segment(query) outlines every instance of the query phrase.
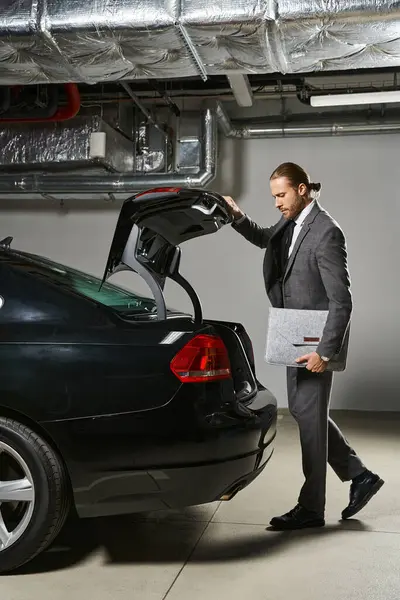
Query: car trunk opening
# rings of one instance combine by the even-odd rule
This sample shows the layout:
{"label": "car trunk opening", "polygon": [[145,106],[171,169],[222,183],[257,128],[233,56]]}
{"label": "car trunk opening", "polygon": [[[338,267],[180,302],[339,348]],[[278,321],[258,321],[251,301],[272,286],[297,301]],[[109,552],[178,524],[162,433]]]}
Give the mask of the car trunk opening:
{"label": "car trunk opening", "polygon": [[139,274],[147,283],[155,299],[157,310],[157,319],[165,320],[168,314],[164,296],[165,281],[169,277],[181,286],[189,296],[193,304],[195,322],[202,323],[202,310],[200,301],[195,291],[188,281],[179,273],[181,254],[180,244],[194,238],[215,233],[225,225],[233,221],[223,198],[218,194],[206,191],[175,188],[156,188],[136,195],[125,201],[119,215],[103,278],[103,283],[113,274],[123,270],[130,270]]}

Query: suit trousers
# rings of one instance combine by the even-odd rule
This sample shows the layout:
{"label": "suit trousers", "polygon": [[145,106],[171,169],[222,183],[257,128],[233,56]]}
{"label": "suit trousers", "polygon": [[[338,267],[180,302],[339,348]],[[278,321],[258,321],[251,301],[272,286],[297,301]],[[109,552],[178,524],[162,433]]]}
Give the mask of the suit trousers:
{"label": "suit trousers", "polygon": [[328,463],[342,481],[349,481],[363,472],[366,468],[355,452],[350,446],[335,423],[329,416],[329,406],[333,377],[333,373],[328,371],[320,374],[313,373],[304,368],[288,367],[287,372],[287,382],[289,410],[299,426],[303,469],[305,480],[299,496],[299,505],[322,516],[325,510],[326,490],[326,476]]}

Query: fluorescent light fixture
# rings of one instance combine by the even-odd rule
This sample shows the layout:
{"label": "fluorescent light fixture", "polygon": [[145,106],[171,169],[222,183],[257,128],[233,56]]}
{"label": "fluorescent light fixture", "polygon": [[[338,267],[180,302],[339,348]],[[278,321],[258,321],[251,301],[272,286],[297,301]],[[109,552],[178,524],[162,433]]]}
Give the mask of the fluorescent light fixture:
{"label": "fluorescent light fixture", "polygon": [[236,100],[238,105],[244,107],[249,107],[253,105],[253,95],[252,91],[247,75],[237,74],[231,74],[226,76],[227,77]]}
{"label": "fluorescent light fixture", "polygon": [[365,93],[353,93],[321,95],[310,96],[310,102],[311,106],[316,107],[341,106],[347,106],[371,104],[393,103],[400,102],[400,91],[394,91],[371,92]]}

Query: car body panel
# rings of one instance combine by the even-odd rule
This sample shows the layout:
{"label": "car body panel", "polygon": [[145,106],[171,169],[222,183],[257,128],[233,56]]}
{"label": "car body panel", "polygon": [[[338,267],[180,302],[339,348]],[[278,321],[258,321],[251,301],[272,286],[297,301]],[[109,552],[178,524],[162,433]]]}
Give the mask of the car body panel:
{"label": "car body panel", "polygon": [[[245,411],[217,404],[218,393],[214,390],[202,394],[193,403],[194,394],[187,392],[184,387],[167,406],[153,411],[137,414],[114,415],[101,418],[43,424],[51,436],[55,438],[63,454],[69,457],[69,470],[73,484],[77,511],[83,516],[101,516],[114,506],[112,513],[122,513],[128,507],[144,510],[198,504],[219,499],[230,485],[242,478],[250,477],[253,471],[271,457],[276,429],[276,401],[268,391],[261,392],[254,410],[250,407]],[[196,483],[196,473],[207,474],[206,481]]]}
{"label": "car body panel", "polygon": [[[179,278],[180,248],[173,244],[216,231],[231,219],[218,196],[208,193],[173,191],[162,200],[158,194],[125,203],[118,222],[103,281],[40,257],[11,249],[8,244],[0,245],[0,295],[4,300],[0,310],[0,414],[13,414],[33,427],[37,424],[60,453],[70,478],[76,509],[82,517],[197,504],[231,496],[259,475],[272,453],[276,430],[277,408],[276,398],[257,381],[250,340],[242,324],[202,319],[199,299],[194,290],[186,286],[193,301],[195,317],[166,309],[163,293],[165,277]],[[200,334],[220,336],[226,346],[233,376],[228,379],[203,383],[182,383],[171,370],[171,361],[190,339]],[[160,295],[151,300],[109,284],[105,279],[121,268],[137,270],[152,280]],[[137,228],[134,247],[128,244],[133,227]],[[167,248],[167,255],[152,254],[158,248]],[[126,220],[127,210],[132,214],[132,203],[136,217]],[[156,211],[160,209],[163,217],[157,226]],[[146,252],[141,252],[143,239],[149,241]]]}

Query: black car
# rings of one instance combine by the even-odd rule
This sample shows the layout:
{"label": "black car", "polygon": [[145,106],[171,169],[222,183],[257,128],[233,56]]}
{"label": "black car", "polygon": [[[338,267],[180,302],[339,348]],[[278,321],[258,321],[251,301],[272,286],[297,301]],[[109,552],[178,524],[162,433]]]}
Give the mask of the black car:
{"label": "black car", "polygon": [[[47,548],[61,529],[71,510],[83,518],[180,507],[230,499],[259,475],[272,454],[276,430],[277,406],[274,396],[257,381],[251,342],[242,324],[205,319],[196,293],[179,272],[181,242],[217,231],[232,220],[221,196],[207,191],[166,188],[139,193],[125,202],[121,209],[103,280],[40,257],[13,249],[11,237],[0,243],[0,572],[13,570]],[[168,276],[181,285],[192,299],[194,316],[167,309],[162,289]],[[153,297],[143,297],[107,282],[112,274],[125,269],[141,274],[150,288]]]}

